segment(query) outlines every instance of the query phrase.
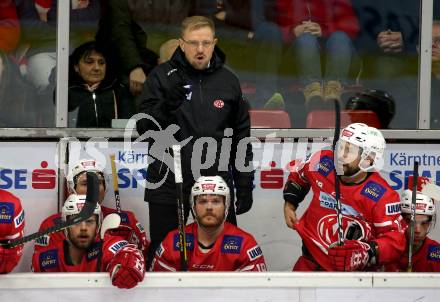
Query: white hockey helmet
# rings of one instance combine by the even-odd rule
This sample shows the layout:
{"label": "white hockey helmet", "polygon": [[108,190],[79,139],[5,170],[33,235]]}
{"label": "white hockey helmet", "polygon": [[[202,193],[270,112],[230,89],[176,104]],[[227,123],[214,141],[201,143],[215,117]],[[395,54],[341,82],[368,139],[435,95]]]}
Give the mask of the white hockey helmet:
{"label": "white hockey helmet", "polygon": [[101,174],[104,179],[104,186],[106,190],[107,188],[107,181],[106,176],[104,172],[104,167],[101,166],[96,160],[92,159],[81,159],[69,172],[67,176],[67,182],[68,186],[71,191],[76,193],[75,187],[76,185],[77,179],[80,174],[84,172],[93,172]]}
{"label": "white hockey helmet", "polygon": [[[431,216],[436,216],[436,211],[435,204],[433,199],[417,191],[416,198],[416,209],[415,213],[417,214]],[[406,189],[401,195],[401,212],[407,214],[411,214],[412,192],[412,190]]]}
{"label": "white hockey helmet", "polygon": [[[82,195],[72,194],[70,195],[69,195],[64,204],[61,211],[61,217],[63,221],[67,221],[67,217],[71,215],[75,215],[79,214],[84,205],[86,201],[86,195]],[[98,232],[102,221],[102,217],[101,206],[97,204],[93,213],[93,214],[98,215],[98,225],[97,232]],[[67,229],[65,229],[66,239],[67,237]]]}
{"label": "white hockey helmet", "polygon": [[197,179],[191,190],[190,201],[190,205],[193,209],[194,207],[195,198],[200,195],[220,195],[225,197],[225,206],[226,216],[230,205],[230,191],[228,186],[221,176],[202,176]]}
{"label": "white hockey helmet", "polygon": [[[339,139],[354,145],[360,147],[362,151],[361,156],[361,160],[359,164],[359,167],[362,171],[369,172],[373,170],[380,170],[383,160],[383,156],[386,145],[385,140],[382,134],[378,129],[374,128],[362,123],[353,123],[342,129]],[[370,156],[373,160],[373,165],[366,164],[366,160]]]}

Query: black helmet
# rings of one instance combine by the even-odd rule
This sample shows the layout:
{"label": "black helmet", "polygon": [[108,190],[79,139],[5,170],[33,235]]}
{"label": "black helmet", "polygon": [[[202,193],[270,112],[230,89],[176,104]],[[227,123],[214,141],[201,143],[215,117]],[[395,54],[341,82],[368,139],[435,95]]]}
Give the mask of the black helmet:
{"label": "black helmet", "polygon": [[393,117],[395,113],[395,102],[393,96],[386,92],[381,90],[369,89],[371,90],[365,90],[359,93],[352,97],[350,97],[346,104],[345,109],[350,110],[356,109],[363,110],[370,110],[376,113],[379,119],[381,124],[381,128],[388,128],[389,124]]}

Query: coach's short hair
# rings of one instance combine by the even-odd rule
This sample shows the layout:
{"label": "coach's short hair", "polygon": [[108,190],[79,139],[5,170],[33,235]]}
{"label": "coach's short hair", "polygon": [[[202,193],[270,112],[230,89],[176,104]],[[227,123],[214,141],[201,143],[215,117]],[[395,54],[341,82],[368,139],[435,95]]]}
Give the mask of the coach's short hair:
{"label": "coach's short hair", "polygon": [[181,35],[183,36],[184,32],[188,29],[190,31],[200,29],[198,28],[208,27],[211,29],[215,37],[215,27],[214,22],[210,18],[203,16],[192,16],[186,18],[182,21],[181,28]]}

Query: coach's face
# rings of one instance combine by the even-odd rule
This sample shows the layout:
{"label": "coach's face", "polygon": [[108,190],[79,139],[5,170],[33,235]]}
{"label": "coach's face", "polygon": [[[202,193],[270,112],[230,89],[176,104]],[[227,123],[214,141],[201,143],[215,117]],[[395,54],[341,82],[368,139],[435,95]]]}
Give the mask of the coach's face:
{"label": "coach's face", "polygon": [[185,30],[183,34],[181,39],[179,39],[180,46],[185,55],[187,60],[194,68],[198,70],[202,70],[207,68],[212,57],[214,51],[214,47],[217,41],[211,28],[207,26],[191,30],[189,29]]}

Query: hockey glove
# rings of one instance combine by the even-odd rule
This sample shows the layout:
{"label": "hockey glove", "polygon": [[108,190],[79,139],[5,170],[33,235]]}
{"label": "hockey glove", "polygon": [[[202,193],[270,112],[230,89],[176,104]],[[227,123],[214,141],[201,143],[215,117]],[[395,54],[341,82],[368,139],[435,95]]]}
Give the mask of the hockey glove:
{"label": "hockey glove", "polygon": [[339,246],[335,246],[331,247],[328,251],[328,255],[334,270],[339,271],[360,271],[364,269],[368,263],[370,258],[370,254],[371,248],[369,244],[361,241],[353,240],[346,240],[343,245]]}
{"label": "hockey glove", "polygon": [[10,249],[2,248],[4,247],[0,246],[0,274],[8,273],[12,271],[18,263],[22,255],[23,250],[23,246],[18,246]]}
{"label": "hockey glove", "polygon": [[138,248],[140,250],[144,252],[148,249],[149,243],[145,233],[138,230],[134,230],[129,226],[125,225],[121,225],[117,228],[109,230],[105,233],[110,235],[111,236],[122,237],[122,238],[130,243],[135,244]]}
{"label": "hockey glove", "polygon": [[236,215],[240,215],[245,213],[249,211],[251,209],[253,202],[252,190],[245,189],[241,189],[237,188],[236,197]]}
{"label": "hockey glove", "polygon": [[137,284],[143,280],[145,273],[145,262],[141,252],[132,244],[129,244],[122,248],[115,256],[110,263],[108,271],[109,271],[112,282],[113,285],[119,288],[125,288],[127,289],[135,287]]}

